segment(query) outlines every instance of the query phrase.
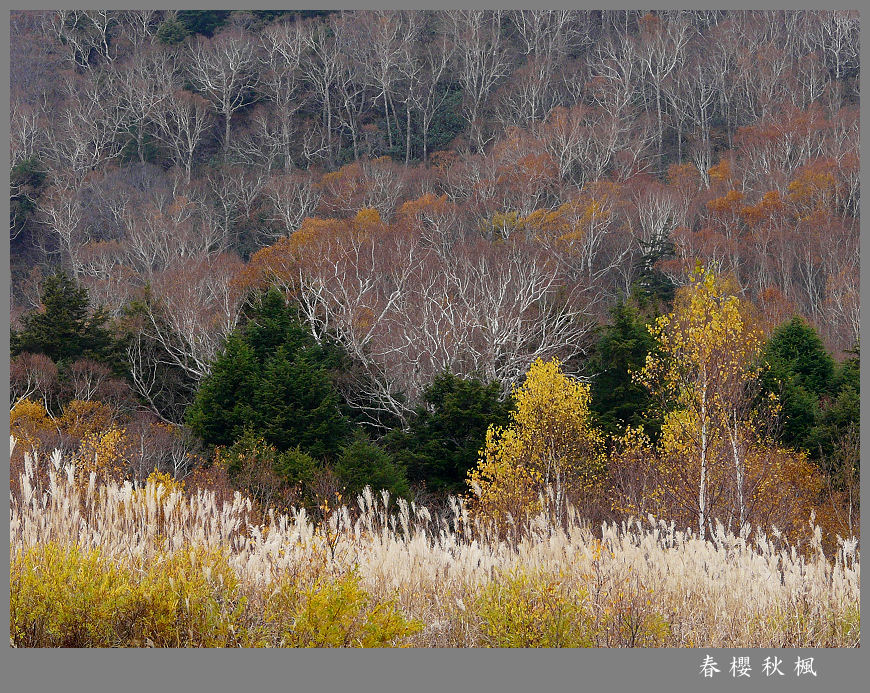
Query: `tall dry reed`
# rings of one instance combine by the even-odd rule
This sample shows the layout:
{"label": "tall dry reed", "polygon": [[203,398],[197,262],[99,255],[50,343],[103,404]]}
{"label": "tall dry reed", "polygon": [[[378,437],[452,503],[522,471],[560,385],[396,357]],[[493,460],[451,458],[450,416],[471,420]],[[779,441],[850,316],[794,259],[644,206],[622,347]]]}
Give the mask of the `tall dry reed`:
{"label": "tall dry reed", "polygon": [[[127,566],[199,547],[222,549],[249,597],[249,618],[273,587],[288,576],[311,576],[323,582],[354,574],[362,588],[376,600],[393,600],[407,617],[424,624],[410,642],[418,646],[476,646],[516,641],[500,640],[490,606],[501,612],[520,603],[546,610],[536,628],[554,624],[535,584],[580,605],[584,643],[592,646],[761,647],[856,646],[858,642],[860,563],[856,539],[840,539],[836,555],[824,556],[818,528],[809,551],[799,552],[780,537],[755,532],[751,540],[719,529],[707,540],[650,518],[592,528],[569,509],[567,522],[557,525],[544,516],[528,519],[514,536],[500,539],[470,518],[462,500],[453,498],[448,513],[435,517],[426,508],[365,489],[354,507],[339,507],[317,524],[300,509],[287,514],[268,513],[268,523],[254,525],[251,501],[239,495],[221,505],[210,492],[168,492],[162,484],[98,483],[93,474],[86,486],[76,482],[75,470],[57,454],[41,461],[28,456],[17,493],[12,493],[10,509],[10,553],[42,544],[97,548],[105,558]],[[47,475],[37,474],[37,464],[47,467]],[[44,487],[35,482],[41,476],[49,480]]]}

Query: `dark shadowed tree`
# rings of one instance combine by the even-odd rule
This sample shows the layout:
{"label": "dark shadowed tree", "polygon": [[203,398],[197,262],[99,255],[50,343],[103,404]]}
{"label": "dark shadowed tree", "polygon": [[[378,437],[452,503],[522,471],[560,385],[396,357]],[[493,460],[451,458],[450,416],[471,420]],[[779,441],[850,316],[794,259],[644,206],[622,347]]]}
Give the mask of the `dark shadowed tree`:
{"label": "dark shadowed tree", "polygon": [[836,364],[825,348],[820,337],[813,327],[800,318],[796,317],[777,328],[766,344],[762,357],[766,368],[762,375],[762,385],[765,392],[774,394],[779,398],[782,409],[782,428],[781,437],[784,443],[795,448],[808,450],[812,454],[818,454],[812,442],[812,431],[821,416],[820,399],[833,395],[835,368]]}
{"label": "dark shadowed tree", "polygon": [[350,444],[343,448],[334,466],[334,471],[343,485],[349,502],[368,485],[376,492],[385,489],[394,497],[398,496],[407,497],[409,493],[408,483],[403,468],[390,453],[367,439],[364,435],[358,433]]}
{"label": "dark shadowed tree", "polygon": [[387,445],[397,459],[406,467],[411,481],[424,482],[430,490],[457,493],[464,491],[467,473],[476,463],[485,444],[487,428],[491,425],[507,426],[512,400],[502,401],[499,382],[485,383],[477,379],[465,379],[445,371],[437,377],[424,393],[424,403],[418,407],[407,431],[393,430],[387,437]]}
{"label": "dark shadowed tree", "polygon": [[42,287],[41,301],[42,307],[23,316],[21,320],[23,326],[21,332],[11,331],[11,356],[25,352],[46,355],[56,363],[86,358],[120,368],[120,357],[119,346],[108,326],[109,317],[102,308],[92,312],[87,291],[64,273],[60,272],[46,279]]}
{"label": "dark shadowed tree", "polygon": [[662,422],[650,416],[652,402],[648,390],[632,377],[632,373],[640,371],[645,364],[647,356],[655,347],[655,341],[648,329],[648,322],[634,301],[619,301],[611,311],[612,323],[604,327],[590,362],[589,369],[592,379],[590,408],[598,426],[609,436],[620,436],[627,426],[643,426],[646,433],[655,439]]}
{"label": "dark shadowed tree", "polygon": [[209,375],[203,380],[194,402],[187,414],[188,423],[206,444],[229,445],[242,436],[245,429],[251,429],[282,452],[296,446],[314,457],[332,458],[346,441],[351,426],[343,410],[341,399],[333,385],[331,370],[339,365],[340,354],[334,347],[319,345],[296,319],[277,290],[264,294],[251,311],[247,324],[230,336],[226,347],[214,363]]}

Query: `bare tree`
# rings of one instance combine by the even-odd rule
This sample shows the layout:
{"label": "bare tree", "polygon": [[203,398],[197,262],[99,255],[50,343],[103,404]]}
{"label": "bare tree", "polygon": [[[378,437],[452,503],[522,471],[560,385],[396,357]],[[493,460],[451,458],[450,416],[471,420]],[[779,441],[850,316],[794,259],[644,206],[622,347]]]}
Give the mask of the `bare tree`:
{"label": "bare tree", "polygon": [[699,45],[695,49],[682,69],[675,71],[662,85],[662,90],[674,113],[677,127],[677,159],[682,162],[683,125],[687,119],[690,122],[699,146],[705,150],[707,160],[712,159],[711,133],[715,107],[718,101],[718,84],[722,78],[717,74],[717,64],[708,57],[709,49]]}
{"label": "bare tree", "polygon": [[110,64],[114,58],[111,46],[113,33],[118,24],[118,12],[107,10],[56,10],[45,17],[45,30],[49,35],[53,35],[61,45],[65,46],[68,52],[68,59],[76,66],[83,69],[90,69],[95,58]]}
{"label": "bare tree", "polygon": [[648,82],[653,86],[656,110],[658,163],[661,168],[663,134],[663,87],[667,79],[682,65],[684,58],[684,50],[691,36],[692,27],[682,19],[666,21],[652,15],[648,15],[642,19],[639,36],[638,55],[645,70]]}
{"label": "bare tree", "polygon": [[189,52],[188,74],[195,88],[209,100],[217,113],[224,118],[223,148],[225,153],[229,150],[231,135],[231,120],[234,113],[249,103],[253,97],[252,92],[256,64],[253,40],[240,32],[229,32],[220,34],[210,40],[201,37],[192,44]]}
{"label": "bare tree", "polygon": [[77,277],[81,269],[80,251],[82,247],[88,240],[82,225],[82,211],[80,202],[76,193],[70,185],[59,184],[48,191],[41,196],[38,208],[41,221],[50,231],[57,242],[64,260],[68,262],[73,276]]}
{"label": "bare tree", "polygon": [[814,102],[820,102],[833,91],[829,72],[818,53],[813,52],[801,57],[794,66],[792,73],[796,82],[800,88],[793,91],[791,95],[792,104],[798,108],[806,108]]}
{"label": "bare tree", "polygon": [[409,43],[404,47],[407,52],[402,61],[408,85],[410,103],[420,112],[423,143],[423,160],[425,164],[428,160],[428,138],[432,123],[436,114],[443,104],[449,92],[442,84],[448,73],[455,49],[455,45],[445,33],[438,33],[427,42],[419,53],[412,52]]}
{"label": "bare tree", "polygon": [[635,189],[633,195],[634,209],[638,218],[641,242],[647,246],[655,246],[665,242],[676,228],[687,225],[687,211],[678,198],[662,185],[654,183],[648,183]]}
{"label": "bare tree", "polygon": [[332,25],[316,22],[310,22],[302,25],[301,38],[306,49],[301,64],[301,69],[306,80],[311,86],[320,103],[321,111],[320,147],[325,151],[330,165],[334,164],[333,131],[334,93],[340,67],[340,56],[336,48],[335,29]]}
{"label": "bare tree", "polygon": [[319,188],[322,194],[320,205],[326,213],[343,217],[355,215],[359,211],[366,208],[375,209],[383,220],[390,220],[405,189],[404,170],[385,156],[374,160],[363,160],[346,165],[337,171],[323,176],[319,183]]}
{"label": "bare tree", "polygon": [[512,74],[511,78],[499,92],[500,102],[496,109],[496,116],[505,128],[526,126],[543,118],[561,101],[560,95],[555,88],[555,67],[547,58],[531,56],[526,63]]}
{"label": "bare tree", "polygon": [[463,110],[470,127],[470,138],[475,148],[480,152],[491,138],[483,128],[484,105],[496,85],[510,73],[511,60],[507,44],[502,39],[502,11],[473,10],[448,10],[445,14],[450,27],[455,45],[458,71],[457,78],[462,86],[465,99]]}
{"label": "bare tree", "polygon": [[18,100],[13,100],[11,105],[10,122],[10,165],[14,166],[24,160],[35,158],[40,152],[44,146],[44,132],[40,120],[41,116],[38,110]]}
{"label": "bare tree", "polygon": [[181,426],[158,420],[148,414],[140,413],[125,427],[127,438],[131,443],[128,459],[137,480],[143,481],[155,470],[171,474],[175,480],[182,480],[193,471],[197,461],[197,442],[188,430]]}
{"label": "bare tree", "polygon": [[266,103],[253,107],[249,116],[236,133],[230,146],[228,162],[250,168],[260,168],[269,173],[276,169],[284,169],[288,166],[293,167],[296,155],[305,147],[298,146],[302,134],[299,130],[299,124],[294,118],[286,119],[274,105]]}
{"label": "bare tree", "polygon": [[116,95],[105,76],[65,74],[63,78],[65,102],[56,116],[51,119],[47,134],[49,145],[45,150],[53,169],[80,181],[90,172],[118,158],[121,153],[121,134],[127,125],[124,112]]}
{"label": "bare tree", "polygon": [[320,190],[314,186],[311,174],[307,172],[295,171],[274,176],[265,187],[265,193],[270,202],[273,214],[269,220],[278,224],[278,232],[274,234],[270,233],[267,237],[274,240],[282,236],[289,236],[299,228],[305,218],[312,216],[320,200]]}
{"label": "bare tree", "polygon": [[172,357],[164,351],[159,341],[148,335],[154,331],[147,331],[148,319],[142,320],[140,316],[127,343],[127,363],[133,390],[149,411],[165,423],[179,425],[183,421],[185,409],[192,403],[197,380],[178,367]]}
{"label": "bare tree", "polygon": [[190,183],[195,153],[210,125],[210,115],[208,103],[202,97],[182,89],[174,89],[170,84],[166,99],[161,102],[162,106],[155,115],[158,128],[156,136],[167,145],[172,162],[184,173],[186,183]]}
{"label": "bare tree", "polygon": [[587,20],[590,13],[584,10],[517,10],[509,12],[509,17],[523,46],[523,53],[528,56],[533,55],[554,59],[568,52],[575,51],[591,42]]}
{"label": "bare tree", "polygon": [[584,319],[586,306],[563,281],[558,262],[542,246],[525,246],[513,242],[495,245],[482,241],[454,244],[447,258],[415,234],[394,229],[386,233],[325,230],[307,236],[307,242],[287,244],[297,250],[290,256],[277,244],[263,259],[270,274],[295,298],[316,340],[334,334],[362,368],[363,378],[354,382],[346,394],[360,407],[371,412],[388,411],[404,419],[414,407],[427,383],[444,368],[465,376],[475,374],[509,384],[520,381],[534,357],[558,354],[567,359],[583,350],[589,323]]}
{"label": "bare tree", "polygon": [[335,47],[338,53],[338,58],[335,85],[335,95],[336,115],[340,127],[350,133],[354,162],[360,158],[359,146],[361,138],[361,124],[363,116],[370,104],[369,89],[366,72],[366,47],[370,37],[364,34],[349,15],[344,15],[333,23],[335,34]]}
{"label": "bare tree", "polygon": [[147,303],[147,322],[142,333],[160,345],[171,362],[196,381],[208,374],[213,361],[238,322],[243,297],[232,281],[243,264],[235,255],[222,254],[211,258],[178,259],[164,271],[156,275],[152,283],[152,300]]}
{"label": "bare tree", "polygon": [[129,301],[137,296],[142,284],[142,276],[129,265],[128,248],[124,243],[116,241],[92,241],[84,245],[80,250],[78,256],[80,264],[78,280],[87,290],[93,304],[101,305],[113,316],[117,318],[121,317]]}
{"label": "bare tree", "polygon": [[58,387],[58,374],[57,367],[51,359],[43,354],[32,354],[25,351],[10,360],[10,408],[14,409],[17,405],[26,399],[36,399],[41,402],[47,411],[51,411],[52,402],[57,393]]}
{"label": "bare tree", "polygon": [[299,23],[283,23],[267,27],[260,39],[264,55],[262,62],[265,69],[260,76],[260,87],[274,105],[274,127],[269,129],[274,133],[272,138],[276,152],[281,155],[284,169],[289,171],[293,166],[291,151],[296,134],[297,127],[294,122],[294,116],[304,104],[302,64],[302,58],[305,47],[305,39],[304,30]]}
{"label": "bare tree", "polygon": [[853,10],[818,10],[812,13],[816,21],[811,24],[811,39],[823,52],[833,70],[834,78],[838,81],[848,73],[857,69],[860,49],[859,37],[860,33],[858,12]]}
{"label": "bare tree", "polygon": [[135,48],[146,45],[153,45],[159,23],[163,15],[163,11],[159,10],[127,10],[121,14],[120,19],[122,25],[128,28],[127,34]]}
{"label": "bare tree", "polygon": [[80,359],[70,364],[68,371],[70,393],[73,399],[80,400],[94,400],[100,391],[107,382],[112,379],[112,374],[110,369],[104,365],[89,359]]}
{"label": "bare tree", "polygon": [[599,41],[590,57],[591,71],[591,80],[589,93],[590,99],[613,119],[621,119],[633,113],[635,102],[638,98],[642,87],[643,73],[642,58],[635,43],[625,36]]}
{"label": "bare tree", "polygon": [[[843,350],[860,344],[860,316],[859,281],[860,273],[856,262],[851,266],[846,266],[834,275],[827,278],[825,304],[830,316],[831,327],[838,344],[842,345]],[[857,254],[851,257],[853,261],[857,259]]]}
{"label": "bare tree", "polygon": [[124,113],[125,121],[132,127],[140,162],[145,162],[145,138],[147,130],[155,119],[163,104],[171,95],[164,87],[161,78],[173,71],[172,59],[167,52],[159,49],[137,50],[127,64],[118,68],[112,79],[112,86],[116,91],[120,107]]}
{"label": "bare tree", "polygon": [[531,122],[542,119],[562,100],[556,76],[569,54],[575,52],[590,42],[587,28],[579,19],[577,11],[563,10],[517,10],[509,13],[509,18],[521,43],[527,63],[515,71],[502,90],[500,118],[505,125],[524,126]]}
{"label": "bare tree", "polygon": [[362,54],[360,58],[368,82],[378,92],[373,95],[373,102],[383,102],[389,149],[393,149],[393,131],[398,129],[398,120],[395,106],[393,102],[399,89],[399,82],[403,72],[402,68],[409,54],[408,47],[415,36],[415,27],[411,17],[413,13],[391,10],[378,10],[358,13],[354,15],[354,24],[357,30],[364,39],[361,43]]}
{"label": "bare tree", "polygon": [[232,247],[237,240],[236,225],[244,219],[250,218],[255,205],[259,199],[268,180],[266,172],[262,169],[248,169],[238,166],[223,165],[216,168],[208,173],[205,180],[208,201],[202,208],[204,223],[220,231],[218,247],[224,250]]}

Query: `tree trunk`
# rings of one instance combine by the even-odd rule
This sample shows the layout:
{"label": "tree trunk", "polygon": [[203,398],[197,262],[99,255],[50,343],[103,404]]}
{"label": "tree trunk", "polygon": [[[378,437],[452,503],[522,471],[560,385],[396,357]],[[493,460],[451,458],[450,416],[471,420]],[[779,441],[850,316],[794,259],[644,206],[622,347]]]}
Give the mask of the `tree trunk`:
{"label": "tree trunk", "polygon": [[351,132],[354,161],[358,161],[359,159],[358,146],[356,128],[352,111],[350,105],[346,105],[346,109],[348,117],[349,128]]}
{"label": "tree trunk", "polygon": [[679,121],[677,128],[677,137],[678,153],[677,164],[682,164],[682,121]]}
{"label": "tree trunk", "polygon": [[140,163],[145,164],[144,153],[144,123],[137,128],[137,147]]}
{"label": "tree trunk", "polygon": [[701,408],[701,438],[700,461],[700,479],[698,503],[699,513],[699,532],[701,539],[706,539],[706,482],[707,460],[706,456],[707,440],[706,401],[706,382],[702,385],[703,389]]}
{"label": "tree trunk", "polygon": [[662,164],[662,145],[663,135],[662,116],[660,87],[656,83],[656,101],[657,113],[658,135],[657,161],[658,167],[658,171],[661,172]]}
{"label": "tree trunk", "polygon": [[332,149],[331,126],[332,114],[328,94],[328,90],[326,90],[324,97],[324,121],[326,125],[326,135],[327,157],[330,168],[332,168],[334,163]]}
{"label": "tree trunk", "polygon": [[423,137],[423,161],[425,167],[428,163],[428,128],[429,124],[425,113],[423,113],[422,133]]}
{"label": "tree trunk", "polygon": [[392,137],[392,133],[390,119],[389,106],[386,89],[383,93],[384,95],[385,119],[387,128],[388,140],[388,146],[391,151],[393,146]]}
{"label": "tree trunk", "polygon": [[405,166],[407,167],[409,163],[410,157],[411,129],[411,115],[410,106],[406,104],[406,136],[405,159]]}
{"label": "tree trunk", "polygon": [[734,420],[733,427],[729,426],[729,436],[731,439],[732,450],[735,468],[739,516],[739,528],[742,530],[745,520],[745,508],[743,488],[744,469],[739,454],[737,446],[737,424]]}

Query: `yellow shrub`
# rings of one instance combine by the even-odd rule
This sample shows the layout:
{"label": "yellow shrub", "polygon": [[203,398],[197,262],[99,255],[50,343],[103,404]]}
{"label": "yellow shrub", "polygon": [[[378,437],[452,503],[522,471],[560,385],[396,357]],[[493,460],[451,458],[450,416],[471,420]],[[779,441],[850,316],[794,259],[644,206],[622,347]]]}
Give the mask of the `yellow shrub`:
{"label": "yellow shrub", "polygon": [[95,401],[83,400],[73,400],[65,405],[62,415],[58,418],[58,424],[62,431],[75,438],[82,439],[89,435],[97,435],[112,428],[117,413],[107,404]]}
{"label": "yellow shrub", "polygon": [[99,647],[151,645],[161,647],[225,647],[239,644],[244,634],[242,614],[246,600],[239,596],[238,579],[221,551],[199,548],[161,556],[134,571],[127,565],[103,557],[98,548],[85,552],[75,545],[64,547],[53,542],[15,552],[11,562],[10,603],[10,636],[17,647]]}
{"label": "yellow shrub", "polygon": [[162,556],[149,564],[138,588],[137,634],[142,641],[158,647],[223,647],[238,646],[245,635],[243,614],[246,606],[246,598],[240,594],[238,577],[229,564],[224,551],[199,547]]}
{"label": "yellow shrub", "polygon": [[154,469],[146,479],[145,486],[162,486],[164,490],[163,498],[173,493],[180,493],[184,491],[185,484],[183,480],[176,480],[171,474]]}
{"label": "yellow shrub", "polygon": [[514,571],[506,575],[496,577],[481,590],[473,602],[470,618],[477,622],[482,636],[482,645],[488,647],[593,647],[592,623],[585,605],[587,594],[585,589],[571,589],[557,575]]}
{"label": "yellow shrub", "polygon": [[85,434],[73,459],[76,466],[76,473],[80,481],[86,482],[91,472],[96,473],[98,477],[119,479],[126,474],[128,464],[127,455],[130,443],[126,436],[126,430],[114,426],[104,432],[90,432]]}
{"label": "yellow shrub", "polygon": [[49,416],[44,406],[40,403],[25,399],[16,404],[10,413],[10,431],[18,443],[22,444],[25,450],[29,451],[33,447],[38,447],[38,437],[41,432],[55,430],[56,426]]}
{"label": "yellow shrub", "polygon": [[109,647],[128,644],[133,611],[137,597],[131,585],[131,576],[128,570],[102,558],[98,548],[84,553],[76,546],[63,547],[55,543],[45,543],[17,552],[12,556],[10,575],[10,635],[14,644],[20,647]]}
{"label": "yellow shrub", "polygon": [[295,577],[286,577],[280,581],[266,602],[265,617],[270,632],[274,632],[280,647],[393,647],[407,644],[408,638],[421,630],[422,623],[407,620],[392,602],[377,603],[360,587],[358,577],[351,573],[333,580],[318,580],[308,587],[301,586]]}
{"label": "yellow shrub", "polygon": [[604,610],[598,616],[596,627],[599,637],[599,646],[616,647],[663,647],[671,633],[670,625],[666,618],[656,610],[652,603],[656,596],[652,590],[646,588],[636,576],[629,576],[613,586],[603,597]]}

